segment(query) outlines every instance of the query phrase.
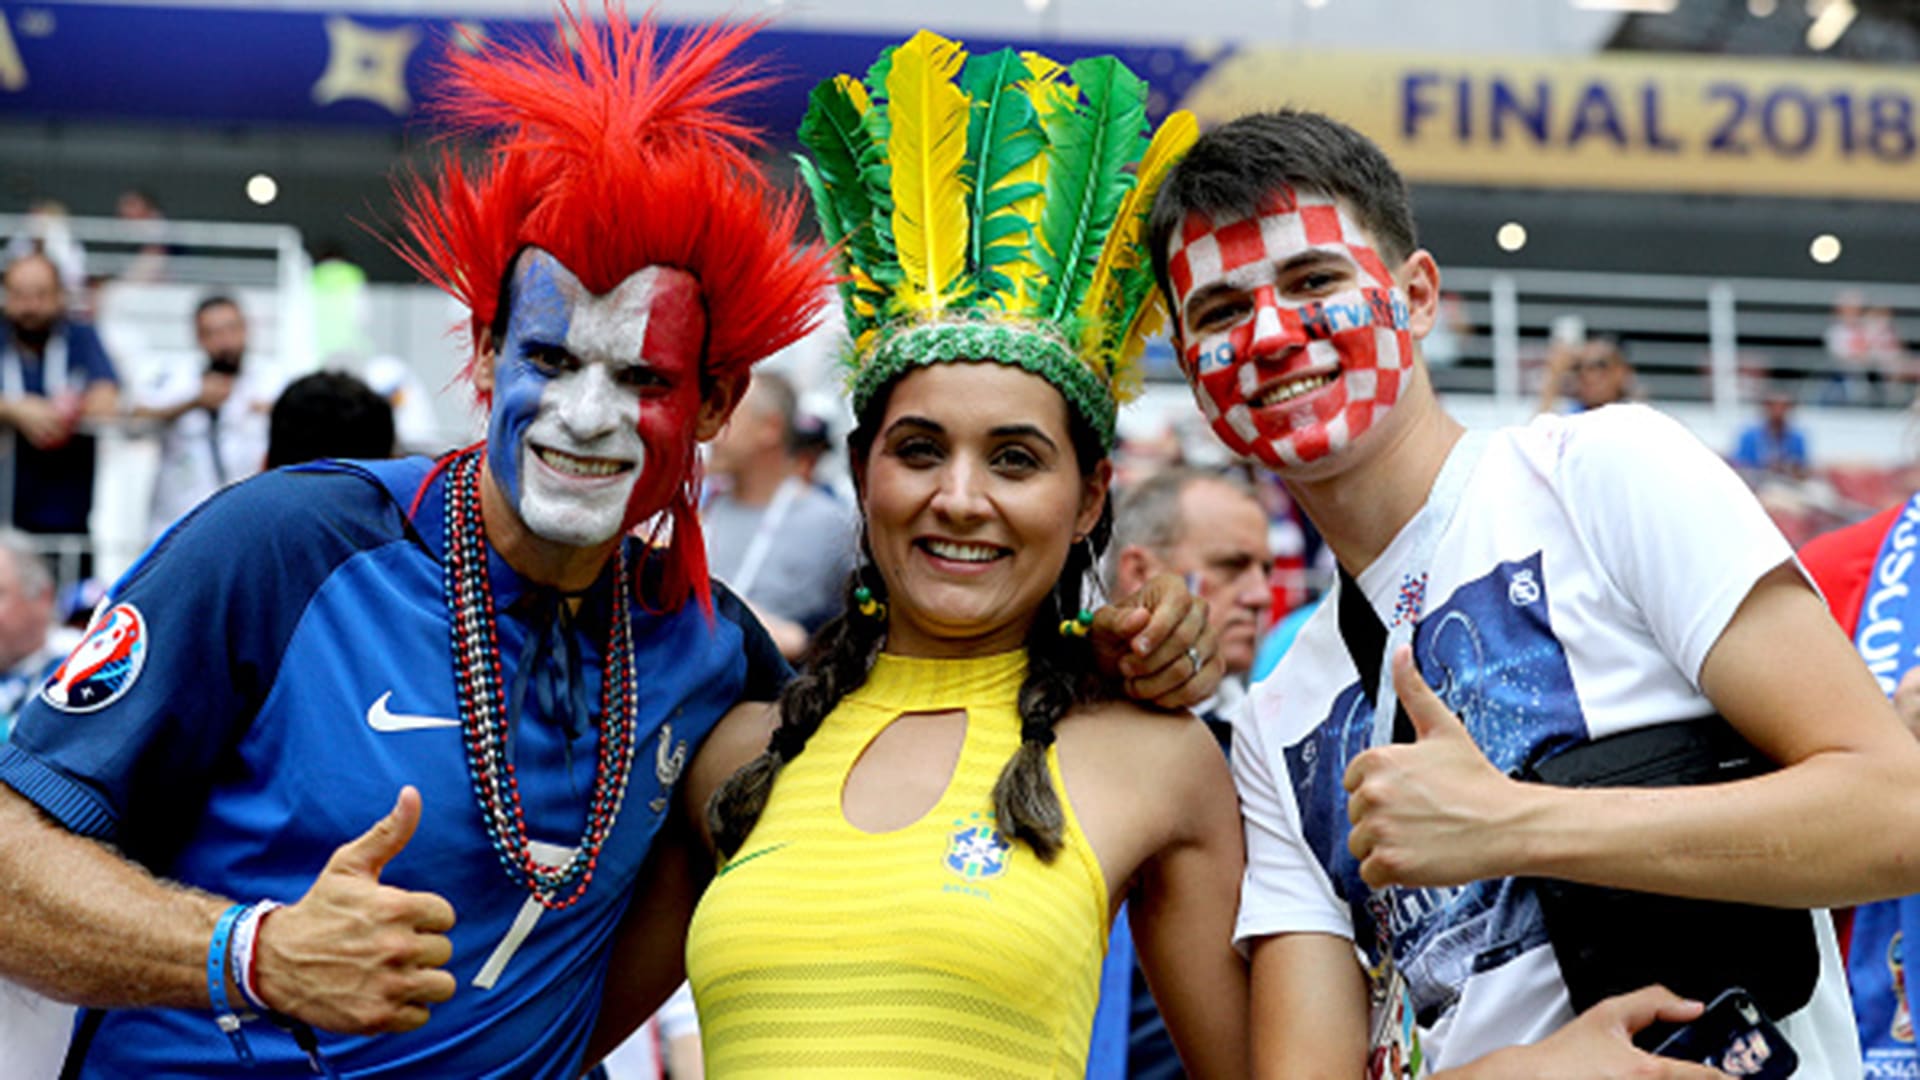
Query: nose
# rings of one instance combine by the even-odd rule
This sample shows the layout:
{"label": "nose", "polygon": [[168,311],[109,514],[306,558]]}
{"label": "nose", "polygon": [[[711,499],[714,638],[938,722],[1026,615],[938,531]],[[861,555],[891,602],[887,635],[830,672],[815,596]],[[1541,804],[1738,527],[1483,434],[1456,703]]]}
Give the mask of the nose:
{"label": "nose", "polygon": [[567,434],[576,440],[589,441],[615,431],[622,421],[619,406],[619,391],[612,381],[604,364],[590,363],[552,383],[548,392],[558,395],[556,414]]}
{"label": "nose", "polygon": [[931,507],[935,514],[943,519],[958,523],[975,522],[985,519],[991,512],[991,506],[984,487],[985,475],[981,465],[964,455],[954,455],[941,470],[938,486],[934,494]]}
{"label": "nose", "polygon": [[1304,344],[1304,335],[1288,326],[1288,320],[1284,317],[1274,286],[1263,285],[1255,289],[1253,296],[1254,317],[1247,352],[1253,356],[1269,356],[1277,354],[1295,345]]}

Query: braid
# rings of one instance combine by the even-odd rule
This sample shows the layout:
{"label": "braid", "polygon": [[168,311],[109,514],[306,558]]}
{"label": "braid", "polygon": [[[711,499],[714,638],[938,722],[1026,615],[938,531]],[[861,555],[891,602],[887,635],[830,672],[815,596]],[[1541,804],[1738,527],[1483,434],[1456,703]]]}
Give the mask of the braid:
{"label": "braid", "polygon": [[1027,635],[1028,671],[1018,697],[1023,743],[1002,771],[993,791],[996,821],[1005,835],[1025,842],[1045,862],[1052,862],[1060,849],[1064,827],[1063,811],[1048,768],[1047,751],[1054,744],[1056,722],[1075,706],[1096,696],[1099,685],[1091,646],[1086,639],[1060,634],[1059,623],[1080,611],[1082,585],[1111,531],[1111,509],[1106,506],[1087,543],[1072,545],[1057,588],[1043,602]]}
{"label": "braid", "polygon": [[846,694],[862,685],[869,675],[884,636],[885,622],[857,614],[852,594],[861,581],[856,572],[846,586],[842,613],[820,628],[806,668],[786,685],[778,701],[780,720],[764,752],[737,771],[715,791],[706,808],[708,828],[718,853],[725,859],[739,849],[759,819],[781,766],[797,757],[824,720]]}

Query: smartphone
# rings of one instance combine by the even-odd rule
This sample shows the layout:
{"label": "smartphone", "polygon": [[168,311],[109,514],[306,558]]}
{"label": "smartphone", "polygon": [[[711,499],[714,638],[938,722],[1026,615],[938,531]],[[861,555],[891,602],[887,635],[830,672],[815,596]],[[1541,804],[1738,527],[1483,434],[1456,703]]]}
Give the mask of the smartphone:
{"label": "smartphone", "polygon": [[1655,1055],[1706,1064],[1730,1076],[1757,1078],[1761,1080],[1786,1080],[1793,1075],[1799,1064],[1796,1051],[1746,990],[1733,987],[1719,995],[1699,1018],[1679,1028],[1654,1050]]}

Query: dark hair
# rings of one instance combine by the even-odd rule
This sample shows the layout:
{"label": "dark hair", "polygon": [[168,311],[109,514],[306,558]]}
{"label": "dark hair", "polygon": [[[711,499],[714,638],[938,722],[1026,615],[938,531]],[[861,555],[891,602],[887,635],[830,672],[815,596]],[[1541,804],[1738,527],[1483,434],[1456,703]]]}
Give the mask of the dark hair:
{"label": "dark hair", "polygon": [[241,310],[238,302],[233,296],[223,293],[213,293],[204,297],[197,303],[194,313],[194,319],[196,326],[203,315],[213,308],[225,306],[233,308],[237,311]]}
{"label": "dark hair", "polygon": [[324,458],[351,458],[374,459],[392,457],[395,437],[392,405],[355,376],[343,372],[327,371],[308,375],[289,384],[272,406],[267,464],[268,469]]}
{"label": "dark hair", "polygon": [[1285,108],[1241,117],[1202,135],[1162,184],[1149,215],[1147,244],[1156,279],[1171,308],[1179,302],[1170,289],[1167,266],[1169,241],[1189,213],[1245,215],[1255,213],[1263,197],[1284,185],[1338,199],[1348,207],[1380,248],[1378,253],[1389,266],[1401,262],[1418,247],[1405,181],[1377,145],[1351,127],[1314,112]]}
{"label": "dark hair", "polygon": [[[1059,579],[1036,613],[1025,643],[1029,666],[1017,700],[1022,724],[1022,745],[1002,771],[993,792],[997,825],[1008,838],[1025,842],[1043,861],[1052,862],[1062,843],[1064,815],[1047,766],[1047,750],[1054,741],[1054,726],[1073,706],[1098,696],[1099,681],[1088,641],[1059,633],[1059,624],[1080,611],[1082,584],[1106,547],[1112,527],[1111,504],[1103,504],[1099,520],[1084,542],[1072,544]],[[709,801],[706,819],[716,848],[723,858],[738,850],[756,824],[781,766],[797,757],[828,714],[868,677],[885,636],[884,621],[857,613],[853,592],[863,584],[878,598],[885,590],[868,559],[848,582],[842,612],[819,630],[805,671],[789,682],[779,699],[780,721],[765,751],[726,780]],[[865,465],[894,384],[875,394],[847,440],[850,461]],[[1071,406],[1067,408],[1071,438],[1082,476],[1090,476],[1107,454],[1094,431]]]}

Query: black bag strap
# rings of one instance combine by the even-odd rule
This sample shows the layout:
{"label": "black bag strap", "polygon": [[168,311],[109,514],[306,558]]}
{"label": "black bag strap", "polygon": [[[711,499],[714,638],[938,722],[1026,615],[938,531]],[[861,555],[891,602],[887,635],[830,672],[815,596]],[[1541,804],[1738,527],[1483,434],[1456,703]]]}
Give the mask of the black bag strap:
{"label": "black bag strap", "polygon": [[[1360,586],[1347,570],[1336,563],[1338,574],[1338,631],[1359,675],[1362,692],[1370,704],[1377,703],[1383,655],[1389,635]],[[1392,740],[1397,743],[1413,742],[1413,728],[1403,705],[1396,705]],[[1386,692],[1393,693],[1392,687],[1387,687]]]}

